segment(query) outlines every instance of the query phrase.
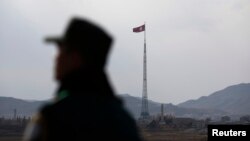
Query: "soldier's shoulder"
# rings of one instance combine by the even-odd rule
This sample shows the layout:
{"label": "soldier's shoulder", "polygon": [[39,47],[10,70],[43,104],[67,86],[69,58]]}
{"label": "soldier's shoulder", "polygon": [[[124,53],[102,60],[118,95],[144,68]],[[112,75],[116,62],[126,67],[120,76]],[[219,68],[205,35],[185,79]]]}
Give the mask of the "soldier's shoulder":
{"label": "soldier's shoulder", "polygon": [[39,114],[45,116],[43,115],[48,115],[46,114],[50,112],[51,111],[53,111],[51,110],[55,108],[54,107],[55,103],[51,101],[47,103],[42,106],[39,110]]}
{"label": "soldier's shoulder", "polygon": [[55,113],[57,111],[61,109],[67,105],[66,103],[68,102],[65,100],[61,100],[59,101],[51,101],[43,105],[40,109],[40,113],[44,115],[49,114]]}
{"label": "soldier's shoulder", "polygon": [[40,110],[39,110],[41,114],[44,114],[52,112],[60,107],[61,103],[60,105],[61,102],[57,101],[50,101],[46,103],[42,106],[41,106]]}

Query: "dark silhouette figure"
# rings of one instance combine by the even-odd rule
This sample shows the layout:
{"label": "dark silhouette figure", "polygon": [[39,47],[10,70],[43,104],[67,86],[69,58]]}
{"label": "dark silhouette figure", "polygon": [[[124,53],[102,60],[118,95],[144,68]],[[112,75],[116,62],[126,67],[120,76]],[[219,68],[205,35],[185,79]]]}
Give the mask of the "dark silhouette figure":
{"label": "dark silhouette figure", "polygon": [[26,141],[67,141],[96,140],[101,140],[108,141],[112,140],[121,141],[141,141],[135,122],[123,107],[122,102],[115,95],[107,79],[104,69],[108,52],[109,52],[112,41],[112,38],[96,25],[80,18],[73,18],[69,24],[65,34],[63,37],[55,37],[47,38],[46,41],[56,43],[58,47],[58,51],[55,68],[55,78],[59,84],[59,88],[56,94],[54,102],[43,107],[28,127],[24,139]]}

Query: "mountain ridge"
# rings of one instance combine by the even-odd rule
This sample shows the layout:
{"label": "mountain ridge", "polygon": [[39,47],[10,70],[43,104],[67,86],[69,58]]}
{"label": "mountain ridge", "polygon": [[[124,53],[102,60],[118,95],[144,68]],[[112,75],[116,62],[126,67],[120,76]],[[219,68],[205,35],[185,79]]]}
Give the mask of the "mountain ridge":
{"label": "mountain ridge", "polygon": [[[22,116],[26,116],[26,117],[34,115],[34,113],[36,113],[40,107],[49,102],[50,101],[32,101],[20,99],[9,97],[1,97],[0,95],[0,117],[3,117],[2,116],[11,118],[14,114],[14,109],[18,110],[17,111],[17,115]],[[204,117],[208,115],[211,115],[226,114],[226,112],[218,110],[202,110],[198,109],[186,108],[179,107],[170,103],[166,104],[164,104],[164,108],[165,114],[170,114],[175,116],[184,117],[190,117],[199,118]],[[139,118],[141,110],[141,98],[132,96],[127,94],[123,94],[125,95],[116,95],[123,100],[124,106],[128,111],[135,119]],[[160,113],[161,103],[155,102],[151,100],[149,100],[149,113],[152,115],[159,115]]]}
{"label": "mountain ridge", "polygon": [[[250,114],[250,83],[241,83],[243,84],[233,85],[225,88],[221,90],[215,92],[210,95],[201,97],[195,100],[189,100],[185,102],[175,105],[171,103],[164,103],[164,113],[169,114],[180,117],[204,118],[209,117],[213,117],[227,115],[243,115]],[[0,117],[4,116],[7,117],[13,117],[14,113],[14,109],[16,109],[18,115],[23,116],[31,116],[43,105],[48,101],[25,100],[9,97],[0,97]],[[136,120],[140,116],[141,108],[141,98],[132,96],[128,94],[121,95],[117,95],[117,97],[121,98],[126,108]],[[161,103],[156,102],[151,100],[148,101],[149,113],[152,115],[159,115],[161,111]]]}
{"label": "mountain ridge", "polygon": [[185,102],[178,104],[178,106],[188,108],[193,108],[208,109],[206,108],[213,109],[219,109],[228,112],[232,114],[250,114],[250,83],[240,83],[242,84],[232,85],[227,87],[221,90],[215,92],[207,96],[203,96],[197,99],[189,100]]}

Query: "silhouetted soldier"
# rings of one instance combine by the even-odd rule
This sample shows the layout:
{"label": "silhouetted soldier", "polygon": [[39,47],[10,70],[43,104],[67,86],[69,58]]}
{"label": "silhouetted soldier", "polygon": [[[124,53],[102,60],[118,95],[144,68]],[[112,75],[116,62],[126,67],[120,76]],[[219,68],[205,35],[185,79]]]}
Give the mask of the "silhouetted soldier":
{"label": "silhouetted soldier", "polygon": [[104,69],[108,52],[110,48],[112,41],[111,37],[104,32],[101,28],[85,20],[77,18],[73,18],[66,31],[65,36],[56,38],[47,38],[46,41],[56,43],[58,46],[58,51],[55,68],[55,77],[60,86],[56,95],[56,100],[54,103],[47,105],[40,110],[39,113],[32,123],[28,127],[24,139],[28,141],[60,141],[101,140],[108,141],[112,140],[121,141],[141,141],[135,122],[124,109],[120,100],[114,96],[114,94],[105,74]]}

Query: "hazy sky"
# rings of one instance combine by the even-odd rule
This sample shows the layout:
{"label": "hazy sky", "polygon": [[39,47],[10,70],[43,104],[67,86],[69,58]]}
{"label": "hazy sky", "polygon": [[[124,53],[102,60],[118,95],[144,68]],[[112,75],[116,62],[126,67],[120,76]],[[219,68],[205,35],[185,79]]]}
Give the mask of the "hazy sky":
{"label": "hazy sky", "polygon": [[0,0],[0,96],[8,96],[26,99],[47,99],[52,97],[56,88],[56,84],[53,79],[53,64],[56,48],[52,45],[44,44],[43,39],[48,35],[60,35],[71,17],[76,15],[87,18],[97,23],[103,27],[114,37],[115,41],[110,55],[107,70],[115,90],[119,94],[128,94],[141,97],[142,91],[143,33],[133,33],[131,28],[139,26],[146,22],[148,58],[148,97],[154,101],[177,104],[190,99],[195,99],[201,96],[207,95],[231,85],[250,82],[250,1],[248,0]]}

